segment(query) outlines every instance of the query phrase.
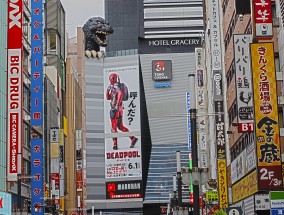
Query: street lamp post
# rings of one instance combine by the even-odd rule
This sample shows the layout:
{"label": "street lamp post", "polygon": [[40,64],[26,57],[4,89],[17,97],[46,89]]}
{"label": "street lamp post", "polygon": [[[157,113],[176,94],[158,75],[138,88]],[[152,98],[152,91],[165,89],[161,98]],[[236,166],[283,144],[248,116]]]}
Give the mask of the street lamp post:
{"label": "street lamp post", "polygon": [[172,203],[173,215],[176,215],[176,205],[177,207],[176,202],[176,175],[173,175],[173,190]]}
{"label": "street lamp post", "polygon": [[21,175],[19,172],[17,175],[17,201],[18,205],[17,203],[18,210],[20,213],[21,214],[22,201],[21,201],[22,199],[21,194],[22,196],[21,191]]}
{"label": "street lamp post", "polygon": [[52,210],[52,214],[55,215],[56,213],[55,208],[56,210],[55,199],[55,180],[50,181],[52,182],[52,191],[51,189],[52,199],[51,201],[52,205],[51,206]]}
{"label": "street lamp post", "polygon": [[192,174],[193,194],[193,214],[195,215],[199,215],[199,186],[200,176],[198,166],[198,156],[197,135],[197,129],[196,116],[197,112],[196,107],[196,102],[195,81],[195,74],[190,74],[188,75],[189,79],[189,83],[190,103],[190,114],[191,134],[191,139],[192,149],[191,147],[192,155]]}
{"label": "street lamp post", "polygon": [[177,167],[177,172],[178,188],[178,204],[179,210],[181,209],[182,205],[182,185],[181,170],[181,164],[180,151],[176,151]]}
{"label": "street lamp post", "polygon": [[78,215],[80,215],[80,196],[78,194],[77,199],[77,205],[78,211]]}

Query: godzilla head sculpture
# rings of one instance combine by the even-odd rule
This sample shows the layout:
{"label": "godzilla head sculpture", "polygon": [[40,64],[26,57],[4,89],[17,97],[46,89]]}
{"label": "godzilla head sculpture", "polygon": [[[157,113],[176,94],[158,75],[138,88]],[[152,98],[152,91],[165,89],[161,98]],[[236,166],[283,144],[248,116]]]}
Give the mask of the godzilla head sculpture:
{"label": "godzilla head sculpture", "polygon": [[84,24],[83,29],[85,37],[85,54],[88,58],[93,57],[93,58],[97,57],[99,59],[103,57],[104,52],[99,50],[101,45],[101,47],[105,47],[108,45],[106,40],[106,36],[111,34],[114,32],[112,27],[103,18],[99,17],[92,17]]}

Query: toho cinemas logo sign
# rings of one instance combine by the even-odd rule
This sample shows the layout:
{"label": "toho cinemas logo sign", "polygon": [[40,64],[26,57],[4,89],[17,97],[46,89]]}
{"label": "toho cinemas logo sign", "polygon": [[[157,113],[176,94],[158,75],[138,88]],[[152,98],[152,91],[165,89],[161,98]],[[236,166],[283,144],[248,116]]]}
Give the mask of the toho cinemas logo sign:
{"label": "toho cinemas logo sign", "polygon": [[13,28],[14,26],[18,26],[16,27],[21,28],[21,24],[20,20],[22,15],[22,10],[21,12],[19,4],[20,0],[10,0],[9,3],[9,29]]}

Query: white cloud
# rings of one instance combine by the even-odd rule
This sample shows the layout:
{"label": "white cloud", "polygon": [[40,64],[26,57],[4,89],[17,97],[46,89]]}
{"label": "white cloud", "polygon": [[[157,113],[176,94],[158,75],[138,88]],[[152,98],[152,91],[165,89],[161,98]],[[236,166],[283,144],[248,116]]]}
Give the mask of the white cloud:
{"label": "white cloud", "polygon": [[61,0],[61,2],[65,11],[66,15],[66,28],[69,33],[69,37],[73,37],[77,35],[76,31],[77,27],[82,27],[88,19],[95,16],[99,16],[104,17],[104,0]]}

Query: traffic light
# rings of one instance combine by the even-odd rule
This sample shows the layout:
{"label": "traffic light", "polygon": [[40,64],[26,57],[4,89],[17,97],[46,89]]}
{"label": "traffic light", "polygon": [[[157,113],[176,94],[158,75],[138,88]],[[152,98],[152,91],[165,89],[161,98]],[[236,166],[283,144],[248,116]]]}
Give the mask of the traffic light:
{"label": "traffic light", "polygon": [[189,197],[190,203],[190,204],[194,204],[193,197],[193,193],[190,193]]}

